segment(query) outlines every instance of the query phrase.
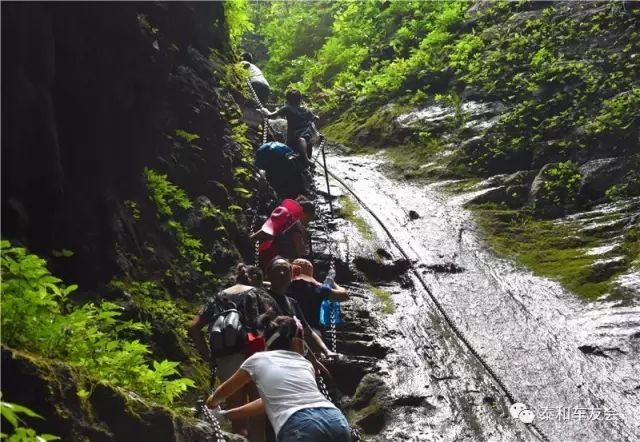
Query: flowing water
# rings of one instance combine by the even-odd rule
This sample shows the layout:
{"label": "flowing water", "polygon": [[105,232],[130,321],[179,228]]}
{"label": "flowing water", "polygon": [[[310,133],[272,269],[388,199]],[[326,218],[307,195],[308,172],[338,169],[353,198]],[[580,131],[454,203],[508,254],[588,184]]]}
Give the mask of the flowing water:
{"label": "flowing water", "polygon": [[[494,253],[484,245],[471,216],[461,205],[473,195],[447,196],[434,185],[418,185],[387,178],[382,171],[382,161],[374,157],[346,157],[333,154],[327,156],[328,168],[348,184],[359,197],[381,218],[422,273],[433,293],[470,342],[516,397],[535,413],[535,422],[552,441],[640,441],[640,293],[624,301],[584,303],[555,282],[537,276]],[[397,397],[420,397],[426,400],[420,407],[399,407],[379,440],[535,440],[534,436],[506,411],[508,404],[488,375],[444,324],[427,295],[414,278],[415,290],[393,288],[396,312],[386,318],[386,326],[390,331],[385,343],[395,350],[383,362],[383,374]],[[370,216],[362,212],[386,250],[393,250],[384,232]],[[409,217],[409,210],[417,212],[419,218]],[[451,269],[455,271],[436,271],[432,269]]]}

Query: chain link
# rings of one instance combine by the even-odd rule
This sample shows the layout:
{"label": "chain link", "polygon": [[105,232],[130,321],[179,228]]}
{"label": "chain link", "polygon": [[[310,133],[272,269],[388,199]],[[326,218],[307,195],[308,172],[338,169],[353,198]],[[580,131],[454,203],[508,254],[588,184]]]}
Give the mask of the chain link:
{"label": "chain link", "polygon": [[[249,87],[250,92],[254,101],[255,101],[259,108],[260,109],[264,108],[264,106],[261,102],[250,81],[248,79],[247,83]],[[267,141],[267,128],[268,124],[267,122],[267,118],[263,116],[263,123],[262,127],[263,131],[262,136],[262,144],[265,144]]]}
{"label": "chain link", "polygon": [[214,442],[226,442],[226,439],[223,433],[219,422],[208,407],[204,403],[200,410],[201,414],[205,421],[207,421],[212,427],[214,431],[215,435]]}
{"label": "chain link", "polygon": [[[316,378],[317,382],[320,392],[324,395],[326,399],[333,403],[333,401],[330,395],[322,374],[318,371],[316,374]],[[351,438],[351,442],[360,442],[362,439],[360,432],[357,428],[350,426]]]}
{"label": "chain link", "polygon": [[[333,240],[330,235],[327,221],[324,213],[319,211],[318,212],[319,216],[329,252],[330,260],[329,271],[333,270],[335,273],[335,258],[339,253]],[[333,307],[331,308],[329,317],[330,321],[328,333],[329,334],[331,349],[334,353],[337,352],[337,344],[336,321]],[[317,207],[318,204],[318,194],[316,189],[314,202]],[[325,140],[322,136],[319,152],[320,152],[324,145]],[[320,133],[313,127],[317,134]],[[315,160],[317,163],[317,154]]]}

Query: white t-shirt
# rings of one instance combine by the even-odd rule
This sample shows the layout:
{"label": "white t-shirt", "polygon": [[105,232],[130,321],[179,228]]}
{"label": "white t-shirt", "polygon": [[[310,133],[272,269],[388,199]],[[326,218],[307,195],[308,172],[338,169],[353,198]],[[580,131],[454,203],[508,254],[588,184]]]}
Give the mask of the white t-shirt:
{"label": "white t-shirt", "polygon": [[284,350],[274,350],[256,353],[243,362],[240,368],[248,372],[255,383],[262,399],[265,410],[277,436],[280,430],[290,416],[300,409],[311,408],[337,408],[323,396],[318,389],[312,364],[296,352]]}
{"label": "white t-shirt", "polygon": [[252,82],[257,82],[265,84],[267,87],[269,84],[264,76],[262,72],[258,67],[251,63],[246,61],[243,61],[240,63],[247,67],[248,67],[250,80]]}

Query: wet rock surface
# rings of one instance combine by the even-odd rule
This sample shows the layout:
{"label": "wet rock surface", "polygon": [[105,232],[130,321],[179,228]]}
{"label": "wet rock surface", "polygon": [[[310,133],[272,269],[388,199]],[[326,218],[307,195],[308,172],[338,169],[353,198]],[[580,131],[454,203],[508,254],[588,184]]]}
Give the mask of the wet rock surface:
{"label": "wet rock surface", "polygon": [[[615,408],[617,420],[584,422],[547,419],[535,421],[552,440],[583,441],[609,440],[628,441],[638,437],[636,416],[638,363],[640,315],[634,274],[626,277],[632,296],[622,301],[601,301],[584,305],[555,283],[533,275],[495,256],[481,244],[469,214],[460,207],[468,197],[444,200],[434,187],[421,188],[388,179],[378,172],[379,163],[372,159],[329,156],[331,170],[339,174],[343,169],[359,179],[349,181],[355,191],[382,218],[419,268],[434,294],[470,342],[519,400],[540,416],[553,407]],[[355,401],[367,416],[354,415],[372,440],[537,440],[536,436],[508,415],[509,403],[502,392],[450,329],[410,271],[402,277],[413,281],[403,287],[397,278],[384,283],[395,305],[395,313],[382,315],[366,286],[356,281],[350,287],[359,296],[348,302],[375,306],[355,315],[360,320],[370,321],[372,339],[362,339],[362,328],[344,324],[343,338],[362,343],[376,342],[390,351],[378,355],[369,374],[362,375],[364,399]],[[397,253],[373,220],[366,218],[376,235],[375,246],[371,247],[358,240],[348,224],[340,221],[335,228],[348,234],[335,234],[339,249],[350,257],[373,257],[360,262],[379,271],[380,261],[392,262]],[[388,397],[383,400],[365,400],[378,382],[369,380],[372,375],[383,380]],[[611,212],[603,206],[590,214],[573,214],[566,219],[583,218],[585,223],[597,225],[597,218]],[[422,216],[408,224],[403,212],[395,208],[399,200],[414,207]],[[616,209],[629,222],[634,222],[634,204]],[[527,171],[514,182],[525,183],[534,175]],[[358,269],[355,279],[369,276]],[[355,266],[354,258],[345,260]]]}
{"label": "wet rock surface", "polygon": [[387,259],[379,260],[379,259],[362,256],[358,256],[353,259],[353,264],[355,268],[363,273],[371,280],[376,281],[381,280],[390,281],[398,278],[408,270],[411,264],[406,260],[402,259],[391,260]]}

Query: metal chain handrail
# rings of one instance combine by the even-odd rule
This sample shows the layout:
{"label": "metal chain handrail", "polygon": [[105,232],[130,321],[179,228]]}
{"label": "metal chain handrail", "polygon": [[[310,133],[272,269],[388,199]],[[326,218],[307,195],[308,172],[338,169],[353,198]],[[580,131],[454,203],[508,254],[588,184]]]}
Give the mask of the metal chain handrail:
{"label": "metal chain handrail", "polygon": [[214,442],[226,442],[226,438],[225,438],[218,420],[212,413],[210,409],[204,403],[200,409],[202,417],[212,426],[215,434]]}
{"label": "metal chain handrail", "polygon": [[[328,391],[326,384],[322,375],[320,372],[316,372],[316,378],[317,382],[320,392],[324,395],[326,399],[333,403],[333,401]],[[359,442],[363,439],[358,429],[350,425],[351,438],[351,442]]]}
{"label": "metal chain handrail", "polygon": [[[255,101],[258,106],[259,109],[265,108],[261,102],[250,81],[248,79],[247,82],[250,92],[254,101]],[[268,127],[267,119],[264,115],[263,117],[263,122],[262,129],[263,127],[262,140],[262,144],[265,144],[267,141],[267,125]]]}

